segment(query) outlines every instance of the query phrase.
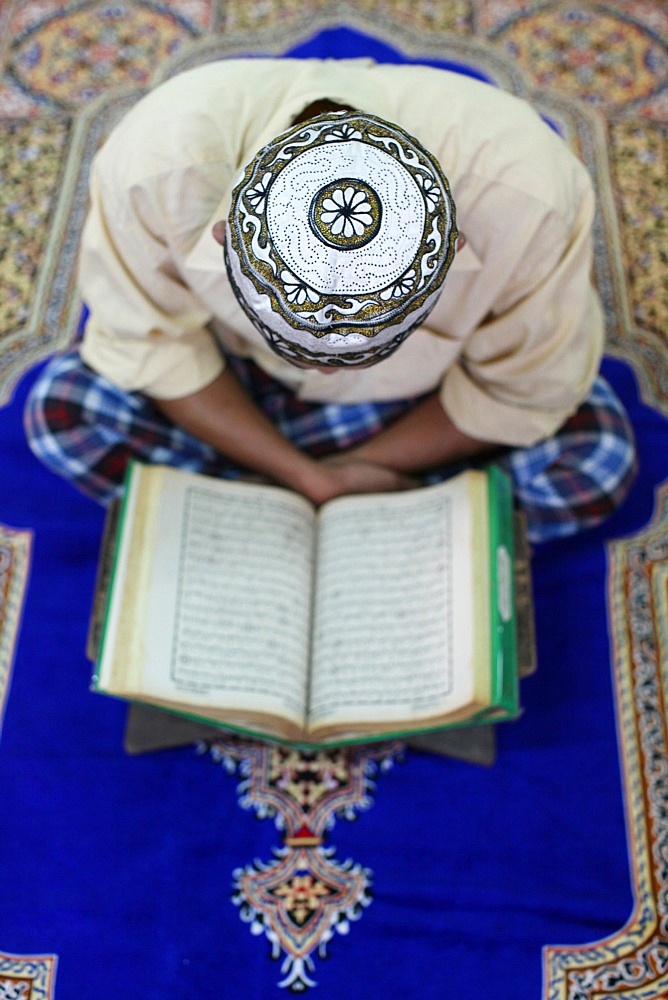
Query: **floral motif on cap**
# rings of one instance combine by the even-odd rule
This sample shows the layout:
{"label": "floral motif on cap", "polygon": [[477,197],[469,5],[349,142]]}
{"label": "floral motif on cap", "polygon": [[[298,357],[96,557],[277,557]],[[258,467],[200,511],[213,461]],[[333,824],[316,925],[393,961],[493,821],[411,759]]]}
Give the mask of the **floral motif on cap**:
{"label": "floral motif on cap", "polygon": [[416,139],[397,126],[365,113],[347,112],[319,116],[284,133],[261,150],[246,169],[233,192],[225,243],[225,260],[230,281],[245,312],[274,349],[289,360],[315,364],[358,365],[390,354],[433,308],[454,255],[457,235],[454,206],[448,182],[438,162]]}

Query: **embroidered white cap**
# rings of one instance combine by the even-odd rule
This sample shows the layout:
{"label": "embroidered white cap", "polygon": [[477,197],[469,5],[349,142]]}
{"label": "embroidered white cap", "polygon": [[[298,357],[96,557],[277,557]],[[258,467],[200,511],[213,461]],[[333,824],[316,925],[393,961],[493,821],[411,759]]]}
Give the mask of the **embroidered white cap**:
{"label": "embroidered white cap", "polygon": [[360,365],[385,358],[424,320],[439,298],[445,276],[454,256],[457,236],[454,204],[447,179],[435,158],[414,138],[397,126],[362,112],[325,114],[290,129],[265,146],[247,167],[233,192],[224,246],[228,276],[242,308],[275,351],[292,362],[327,366]]}

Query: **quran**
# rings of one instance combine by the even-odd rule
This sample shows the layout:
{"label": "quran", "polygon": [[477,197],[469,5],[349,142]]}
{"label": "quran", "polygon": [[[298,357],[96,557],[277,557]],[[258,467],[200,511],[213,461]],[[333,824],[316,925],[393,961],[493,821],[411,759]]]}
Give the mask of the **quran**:
{"label": "quran", "polygon": [[513,580],[513,528],[511,490],[506,475],[496,468],[463,472],[442,484],[407,491],[340,497],[316,509],[308,500],[281,487],[217,479],[165,467],[131,463],[118,518],[99,629],[92,689],[254,736],[304,746],[345,744],[516,717],[518,713],[517,643]]}

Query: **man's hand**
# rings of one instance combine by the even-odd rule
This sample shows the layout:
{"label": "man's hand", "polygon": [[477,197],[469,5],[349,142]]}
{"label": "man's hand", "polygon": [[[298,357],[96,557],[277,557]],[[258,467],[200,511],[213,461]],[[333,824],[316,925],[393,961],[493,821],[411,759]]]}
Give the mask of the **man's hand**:
{"label": "man's hand", "polygon": [[301,493],[317,505],[337,496],[353,493],[380,492],[403,489],[416,484],[402,473],[395,472],[373,461],[344,455],[318,460],[303,453],[287,440],[250,398],[230,370],[225,370],[208,386],[188,396],[170,400],[155,400],[156,404],[168,418],[234,461],[246,467],[249,473],[264,481],[282,485]]}
{"label": "man's hand", "polygon": [[320,488],[320,495],[313,498],[319,505],[334,497],[352,494],[389,492],[415,488],[420,485],[418,480],[372,462],[351,458],[344,454],[331,456],[321,460],[321,470],[327,474]]}

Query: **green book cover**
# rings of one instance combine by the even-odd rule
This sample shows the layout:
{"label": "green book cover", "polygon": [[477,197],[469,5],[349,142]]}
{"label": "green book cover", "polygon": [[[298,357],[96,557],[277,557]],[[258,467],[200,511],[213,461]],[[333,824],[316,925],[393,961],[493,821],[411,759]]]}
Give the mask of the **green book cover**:
{"label": "green book cover", "polygon": [[495,683],[492,695],[492,702],[512,718],[519,713],[517,626],[514,579],[515,554],[512,487],[508,476],[495,465],[488,470],[488,483],[490,498],[490,568],[492,631],[492,655],[496,668],[493,673]]}

